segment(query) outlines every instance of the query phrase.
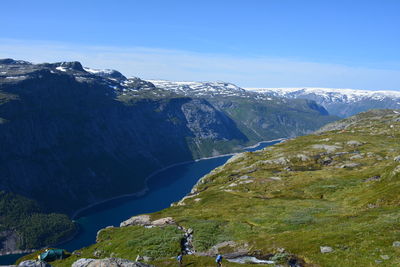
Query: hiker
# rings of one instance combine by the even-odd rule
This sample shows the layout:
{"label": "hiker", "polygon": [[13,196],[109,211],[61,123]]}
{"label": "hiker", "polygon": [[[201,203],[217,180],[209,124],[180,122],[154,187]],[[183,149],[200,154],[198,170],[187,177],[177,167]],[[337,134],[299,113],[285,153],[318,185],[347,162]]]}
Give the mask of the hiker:
{"label": "hiker", "polygon": [[216,262],[218,267],[222,267],[222,257],[219,253],[216,257]]}
{"label": "hiker", "polygon": [[182,254],[180,254],[177,256],[177,260],[178,262],[180,267],[182,266],[183,257]]}

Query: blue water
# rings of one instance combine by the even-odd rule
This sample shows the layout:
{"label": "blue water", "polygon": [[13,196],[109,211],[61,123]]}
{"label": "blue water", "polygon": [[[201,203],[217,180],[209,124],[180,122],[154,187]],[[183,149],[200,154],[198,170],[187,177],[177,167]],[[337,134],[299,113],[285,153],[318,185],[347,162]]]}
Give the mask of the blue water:
{"label": "blue water", "polygon": [[[79,233],[70,241],[60,245],[58,247],[71,251],[87,246],[95,242],[97,231],[108,226],[119,226],[120,222],[139,214],[154,212],[169,207],[171,203],[178,201],[191,191],[192,188],[200,178],[215,168],[225,163],[231,156],[222,156],[222,157],[206,159],[175,166],[158,173],[149,180],[149,192],[140,197],[129,197],[111,201],[96,206],[84,211],[76,221],[80,228]],[[0,264],[12,264],[20,255],[9,255],[0,257]],[[279,142],[280,141],[262,142],[257,147],[245,149],[248,151],[255,151]]]}

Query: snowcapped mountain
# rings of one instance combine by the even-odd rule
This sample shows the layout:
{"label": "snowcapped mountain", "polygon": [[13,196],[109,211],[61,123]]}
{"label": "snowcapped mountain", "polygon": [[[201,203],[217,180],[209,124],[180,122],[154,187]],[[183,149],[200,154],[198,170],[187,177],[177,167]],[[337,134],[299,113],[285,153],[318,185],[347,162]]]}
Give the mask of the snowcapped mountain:
{"label": "snowcapped mountain", "polygon": [[273,98],[262,93],[248,91],[234,84],[226,82],[204,82],[182,81],[155,80],[154,80],[146,80],[153,84],[158,88],[160,88],[181,95],[193,97],[232,97],[253,98],[257,100],[271,100],[280,101],[274,97]]}
{"label": "snowcapped mountain", "polygon": [[400,91],[374,91],[350,89],[317,88],[316,88],[245,88],[247,91],[261,93],[267,96],[271,96],[289,98],[299,98],[313,100],[327,109],[330,114],[336,115],[342,117],[346,117],[365,111],[372,109],[380,109],[385,108],[396,109],[400,109]]}

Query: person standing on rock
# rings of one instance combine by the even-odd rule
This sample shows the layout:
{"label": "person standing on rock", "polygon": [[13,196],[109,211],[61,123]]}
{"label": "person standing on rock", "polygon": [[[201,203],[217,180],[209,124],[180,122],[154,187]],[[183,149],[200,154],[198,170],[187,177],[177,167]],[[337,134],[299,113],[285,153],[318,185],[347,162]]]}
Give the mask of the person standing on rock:
{"label": "person standing on rock", "polygon": [[177,260],[179,265],[177,266],[182,267],[183,265],[182,264],[183,260],[183,256],[184,255],[180,254],[177,256]]}
{"label": "person standing on rock", "polygon": [[216,262],[218,267],[222,267],[222,255],[218,254],[216,257]]}

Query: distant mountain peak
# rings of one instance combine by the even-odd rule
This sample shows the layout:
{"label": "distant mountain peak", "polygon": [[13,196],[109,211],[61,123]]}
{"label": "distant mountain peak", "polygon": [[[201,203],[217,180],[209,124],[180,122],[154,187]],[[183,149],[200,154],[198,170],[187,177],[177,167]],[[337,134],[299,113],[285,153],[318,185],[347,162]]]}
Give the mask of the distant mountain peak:
{"label": "distant mountain peak", "polygon": [[110,69],[94,69],[86,67],[84,67],[84,70],[89,73],[102,77],[111,79],[115,79],[121,81],[128,79],[123,75],[123,74],[116,70]]}
{"label": "distant mountain peak", "polygon": [[212,82],[208,81],[201,82],[193,81],[180,81],[158,80],[147,80],[157,87],[166,90],[171,91],[175,93],[187,96],[201,97],[210,96],[232,96],[249,97],[249,95],[262,97],[264,95],[253,92],[249,92],[238,86],[232,83],[221,81],[216,81]]}
{"label": "distant mountain peak", "polygon": [[298,88],[244,88],[250,92],[255,92],[270,96],[289,98],[297,98],[313,100],[327,109],[330,114],[336,115],[342,117],[346,117],[351,116],[360,112],[367,111],[371,109],[396,109],[400,108],[400,91],[375,91],[355,89],[323,88],[309,87],[302,87]]}

